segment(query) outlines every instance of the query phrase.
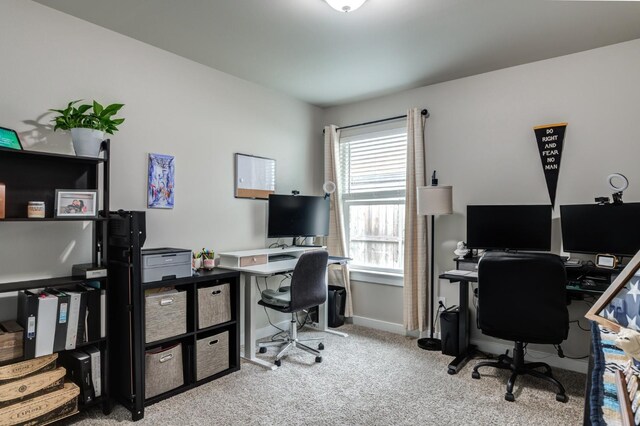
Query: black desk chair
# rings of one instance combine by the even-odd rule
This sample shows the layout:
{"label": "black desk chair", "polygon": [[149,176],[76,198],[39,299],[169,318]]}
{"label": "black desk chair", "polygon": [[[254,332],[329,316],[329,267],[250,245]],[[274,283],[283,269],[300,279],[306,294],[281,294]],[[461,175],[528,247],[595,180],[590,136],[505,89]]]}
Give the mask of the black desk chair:
{"label": "black desk chair", "polygon": [[[326,279],[328,256],[328,252],[323,250],[314,250],[302,254],[295,266],[288,291],[268,290],[263,291],[262,298],[258,303],[263,306],[280,312],[291,313],[291,318],[289,334],[285,338],[259,344],[259,353],[265,353],[268,346],[284,346],[276,356],[275,364],[280,367],[282,358],[290,348],[299,348],[316,356],[315,361],[319,363],[323,360],[319,351],[300,342],[317,339],[298,340],[297,335],[297,328],[296,313],[300,312],[325,303],[327,296],[327,286]],[[321,343],[317,349],[325,349]]]}
{"label": "black desk chair", "polygon": [[552,370],[548,364],[540,362],[524,363],[524,350],[527,343],[548,344],[558,345],[567,338],[569,327],[568,311],[566,305],[566,276],[564,266],[559,256],[551,254],[513,253],[489,252],[484,255],[478,266],[478,326],[485,335],[515,342],[513,357],[502,355],[495,361],[480,362],[474,367],[472,375],[473,379],[480,379],[478,369],[485,366],[510,370],[512,374],[508,381],[505,397],[506,401],[514,401],[513,388],[517,376],[526,374],[545,380],[557,387],[556,401],[567,402],[564,386],[552,376]]}

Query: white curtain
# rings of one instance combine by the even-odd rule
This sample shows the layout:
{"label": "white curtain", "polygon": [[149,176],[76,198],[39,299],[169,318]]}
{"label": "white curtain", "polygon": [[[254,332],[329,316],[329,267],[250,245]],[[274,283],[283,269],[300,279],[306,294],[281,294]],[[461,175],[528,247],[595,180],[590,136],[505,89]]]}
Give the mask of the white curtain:
{"label": "white curtain", "polygon": [[[327,238],[327,247],[329,254],[337,256],[343,256],[347,253],[340,190],[341,186],[339,181],[341,174],[339,169],[340,165],[339,158],[339,131],[335,125],[325,126],[324,133],[324,175],[325,181],[331,181],[336,184],[337,190],[330,196],[330,224],[329,235]],[[329,285],[334,285],[344,287],[346,291],[346,296],[345,317],[352,317],[353,313],[350,282],[348,265],[331,265],[329,268],[328,277]]]}
{"label": "white curtain", "polygon": [[426,116],[421,115],[421,108],[412,108],[407,113],[407,160],[406,183],[405,227],[403,309],[404,316],[403,321],[405,329],[424,331],[428,322],[428,307],[432,306],[427,289],[427,263],[428,256],[426,240],[427,234],[427,226],[426,217],[417,215],[417,187],[425,186],[425,168],[424,127]]}

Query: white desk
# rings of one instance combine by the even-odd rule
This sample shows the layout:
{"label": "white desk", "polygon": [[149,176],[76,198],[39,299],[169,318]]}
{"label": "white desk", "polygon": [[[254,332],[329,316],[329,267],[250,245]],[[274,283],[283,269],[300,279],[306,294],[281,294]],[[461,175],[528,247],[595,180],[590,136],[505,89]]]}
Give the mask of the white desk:
{"label": "white desk", "polygon": [[[257,305],[254,301],[256,293],[256,278],[260,276],[270,276],[281,273],[293,271],[300,255],[306,251],[320,249],[316,247],[290,247],[284,248],[262,249],[220,253],[220,267],[241,272],[241,286],[244,282],[245,293],[244,300],[245,305],[243,331],[244,329],[244,351],[241,355],[243,359],[253,363],[274,370],[278,368],[273,364],[256,357],[256,342],[255,331],[256,327],[254,319]],[[296,256],[296,259],[282,260],[257,265],[245,266],[240,266],[240,259],[247,258],[257,258],[261,256],[278,255],[280,254]],[[326,304],[321,304],[319,308],[318,320],[320,330],[325,332],[347,337],[348,334],[329,329],[328,324]],[[329,264],[341,262],[329,260]]]}

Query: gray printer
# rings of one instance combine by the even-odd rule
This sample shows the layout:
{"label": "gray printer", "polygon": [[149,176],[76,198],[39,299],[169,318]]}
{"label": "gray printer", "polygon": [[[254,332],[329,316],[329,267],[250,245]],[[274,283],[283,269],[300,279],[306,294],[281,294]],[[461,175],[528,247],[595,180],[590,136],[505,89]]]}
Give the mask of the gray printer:
{"label": "gray printer", "polygon": [[145,283],[164,280],[188,277],[192,276],[192,250],[175,248],[156,248],[154,249],[144,249],[141,251],[142,257],[142,282]]}

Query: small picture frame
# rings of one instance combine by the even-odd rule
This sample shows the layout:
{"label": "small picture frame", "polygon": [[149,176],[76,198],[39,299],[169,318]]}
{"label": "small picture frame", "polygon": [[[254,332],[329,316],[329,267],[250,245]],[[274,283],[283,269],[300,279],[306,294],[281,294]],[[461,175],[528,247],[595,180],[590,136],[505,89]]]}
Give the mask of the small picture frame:
{"label": "small picture frame", "polygon": [[55,197],[55,209],[54,218],[76,218],[80,217],[91,218],[98,218],[98,190],[73,190],[57,189]]}

